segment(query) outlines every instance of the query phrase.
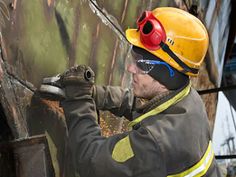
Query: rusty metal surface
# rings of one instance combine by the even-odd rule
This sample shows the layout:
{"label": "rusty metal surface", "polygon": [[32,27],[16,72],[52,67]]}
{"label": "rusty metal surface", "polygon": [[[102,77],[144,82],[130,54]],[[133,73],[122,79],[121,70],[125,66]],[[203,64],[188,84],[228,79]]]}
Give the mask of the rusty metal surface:
{"label": "rusty metal surface", "polygon": [[[110,29],[109,25],[104,24],[100,18],[93,13],[90,1],[66,1],[62,0],[54,1],[32,1],[18,0],[15,9],[9,10],[11,19],[2,31],[4,52],[4,58],[11,67],[12,74],[17,75],[20,79],[29,81],[38,87],[43,77],[53,75],[57,73],[63,72],[66,68],[75,64],[89,64],[97,74],[97,82],[102,84],[104,83],[113,82],[120,84],[118,80],[122,75],[124,68],[118,67],[120,65],[115,65],[116,60],[123,60],[117,54],[125,53],[127,49],[126,43],[119,39],[114,31]],[[108,77],[110,73],[115,73],[119,75],[116,80]]]}
{"label": "rusty metal surface", "polygon": [[59,103],[57,102],[40,99],[37,95],[34,95],[31,100],[30,106],[28,107],[27,108],[27,119],[29,130],[29,134],[31,135],[46,134],[49,141],[49,145],[51,156],[53,162],[53,166],[55,170],[55,175],[58,176],[63,176],[65,148],[65,144],[67,135],[67,131],[63,112],[61,108],[59,107]]}
{"label": "rusty metal surface", "polygon": [[[0,154],[9,155],[9,157],[13,159],[15,159],[14,160],[13,164],[7,163],[6,164],[7,167],[11,168],[11,173],[10,171],[6,171],[5,175],[9,173],[9,176],[20,177],[51,177],[55,176],[52,164],[47,141],[46,136],[42,135],[38,135],[40,136],[29,137],[31,138],[18,139],[4,144],[5,143],[0,144]],[[0,172],[1,175],[4,175],[4,172]]]}
{"label": "rusty metal surface", "polygon": [[[17,80],[12,78],[13,77],[9,75],[6,70],[5,65],[2,61],[1,63],[1,69],[4,73],[1,78],[0,96],[1,100],[1,104],[4,110],[5,115],[6,115],[9,126],[11,128],[13,136],[16,138],[23,137],[27,137],[28,135],[27,125],[25,117],[21,109],[23,105],[18,105],[19,101],[21,101],[18,96],[22,96],[27,90],[25,86],[20,84]],[[20,92],[18,93],[15,91],[19,91],[20,89]],[[28,98],[26,97],[22,97],[26,99]],[[20,88],[17,88],[19,86]]]}

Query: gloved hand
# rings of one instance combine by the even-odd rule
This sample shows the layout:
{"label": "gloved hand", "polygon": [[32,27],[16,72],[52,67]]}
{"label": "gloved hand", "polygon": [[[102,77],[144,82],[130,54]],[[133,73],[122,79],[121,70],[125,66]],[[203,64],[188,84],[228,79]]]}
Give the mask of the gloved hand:
{"label": "gloved hand", "polygon": [[95,75],[91,68],[85,65],[78,65],[71,68],[63,73],[60,78],[60,82],[65,91],[65,95],[67,100],[74,99],[78,98],[82,96],[92,96],[93,92],[93,90]]}

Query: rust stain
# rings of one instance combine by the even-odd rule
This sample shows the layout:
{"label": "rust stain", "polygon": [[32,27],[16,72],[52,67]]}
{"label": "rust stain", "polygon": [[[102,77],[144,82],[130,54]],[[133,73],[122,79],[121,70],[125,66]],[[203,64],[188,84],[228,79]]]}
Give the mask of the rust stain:
{"label": "rust stain", "polygon": [[113,135],[113,133],[109,128],[108,124],[106,122],[102,117],[100,120],[100,126],[102,130],[102,136],[108,137]]}
{"label": "rust stain", "polygon": [[43,6],[44,11],[43,15],[44,13],[46,20],[47,18],[47,22],[50,24],[53,19],[54,15],[55,15],[54,12],[55,12],[54,10],[55,0],[46,0],[48,1],[44,1]]}
{"label": "rust stain", "polygon": [[27,126],[24,121],[24,120],[19,117],[19,112],[16,107],[16,105],[10,105],[10,113],[12,116],[12,118],[14,126],[15,131],[16,129],[17,135],[18,138],[23,137],[28,137],[28,130]]}
{"label": "rust stain", "polygon": [[53,1],[54,0],[47,0],[47,2],[49,7],[52,5]]}
{"label": "rust stain", "polygon": [[49,108],[50,109],[55,112],[59,113],[61,117],[62,115],[63,117],[64,113],[63,109],[59,106],[59,102],[57,101],[52,101],[44,99],[41,99],[42,103],[48,106]]}
{"label": "rust stain", "polygon": [[0,45],[1,53],[2,57],[1,55],[3,61],[7,59],[7,53],[5,45],[2,34],[0,31]]}
{"label": "rust stain", "polygon": [[108,84],[110,85],[112,81],[113,76],[113,72],[116,59],[118,47],[118,39],[116,39],[116,41],[113,54],[112,59],[111,67],[110,70],[110,74],[111,72],[109,79],[109,83]]}
{"label": "rust stain", "polygon": [[69,51],[69,67],[74,66],[75,64],[76,56],[76,52],[77,40],[79,36],[79,20],[77,19],[81,19],[78,17],[80,16],[79,5],[78,5],[75,10],[75,15],[76,17],[74,23],[75,24],[74,28],[73,35]]}
{"label": "rust stain", "polygon": [[16,9],[17,1],[18,0],[14,0],[13,5],[13,9],[15,10]]}
{"label": "rust stain", "polygon": [[125,0],[125,2],[122,15],[121,22],[122,24],[124,20],[126,15],[128,4],[128,0]]}
{"label": "rust stain", "polygon": [[[14,11],[16,9],[17,1],[18,0],[14,0],[11,4],[10,2],[10,6]],[[2,1],[1,2],[2,4]]]}
{"label": "rust stain", "polygon": [[97,73],[97,67],[98,69],[97,62],[94,62],[93,60],[96,56],[95,57],[98,45],[97,44],[99,39],[98,39],[100,31],[100,23],[98,23],[96,27],[96,29],[94,29],[93,34],[95,33],[95,37],[93,37],[92,42],[93,46],[92,44],[92,47],[89,58],[90,59],[89,64],[91,66],[95,73]]}

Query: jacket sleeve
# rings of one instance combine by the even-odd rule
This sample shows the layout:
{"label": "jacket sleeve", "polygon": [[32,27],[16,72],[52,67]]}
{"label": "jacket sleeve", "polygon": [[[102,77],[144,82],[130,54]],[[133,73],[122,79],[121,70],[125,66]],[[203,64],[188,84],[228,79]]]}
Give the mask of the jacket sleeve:
{"label": "jacket sleeve", "polygon": [[98,110],[104,110],[109,111],[115,115],[120,117],[123,116],[130,120],[132,119],[132,111],[134,103],[134,96],[132,90],[127,88],[125,89],[122,88],[118,86],[95,86],[95,94],[94,99]]}
{"label": "jacket sleeve", "polygon": [[[101,136],[101,132],[99,127],[96,122],[96,111],[95,104],[92,98],[80,98],[76,100],[66,101],[62,103],[67,123],[69,133],[67,145],[67,152],[66,170],[67,176],[74,177],[72,176],[81,177],[128,177],[132,176],[147,177],[155,176],[160,177],[165,177],[161,171],[161,161],[160,154],[150,134],[144,129],[135,130],[106,138]],[[145,153],[147,151],[150,153]]]}

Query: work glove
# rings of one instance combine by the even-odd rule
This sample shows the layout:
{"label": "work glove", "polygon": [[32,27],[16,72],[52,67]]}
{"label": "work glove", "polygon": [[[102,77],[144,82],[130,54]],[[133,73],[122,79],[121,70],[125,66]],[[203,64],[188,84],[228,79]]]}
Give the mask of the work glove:
{"label": "work glove", "polygon": [[60,77],[60,82],[62,86],[64,89],[66,99],[69,100],[84,97],[92,97],[94,84],[95,75],[91,68],[85,65],[79,65],[72,67],[63,73]]}

